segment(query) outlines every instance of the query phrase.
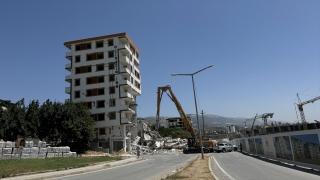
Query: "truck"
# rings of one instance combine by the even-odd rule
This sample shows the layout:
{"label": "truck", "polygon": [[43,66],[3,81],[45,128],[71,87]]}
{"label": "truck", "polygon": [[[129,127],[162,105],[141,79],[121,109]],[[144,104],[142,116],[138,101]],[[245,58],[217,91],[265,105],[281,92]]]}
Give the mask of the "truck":
{"label": "truck", "polygon": [[[192,123],[190,122],[177,98],[173,92],[171,88],[171,86],[167,85],[168,86],[158,87],[157,96],[157,106],[156,125],[155,127],[157,131],[158,129],[160,118],[160,106],[163,93],[165,92],[174,103],[182,119],[184,125],[187,131],[190,133],[191,137],[187,139],[187,144],[186,148],[182,152],[186,154],[191,153],[200,153],[201,149],[200,142],[196,135],[192,126]],[[206,140],[202,139],[203,141],[203,152],[207,153],[212,152],[213,152],[213,148],[217,143],[217,141],[213,140]],[[170,95],[166,92],[169,91]]]}

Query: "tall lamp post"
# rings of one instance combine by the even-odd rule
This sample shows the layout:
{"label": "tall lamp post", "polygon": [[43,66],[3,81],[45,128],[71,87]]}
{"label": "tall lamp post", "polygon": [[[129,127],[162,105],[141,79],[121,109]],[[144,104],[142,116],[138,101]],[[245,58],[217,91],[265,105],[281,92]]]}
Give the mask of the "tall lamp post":
{"label": "tall lamp post", "polygon": [[208,68],[210,68],[214,65],[211,65],[207,67],[195,72],[196,73],[188,74],[171,74],[171,76],[183,75],[184,76],[191,76],[192,78],[193,89],[194,97],[196,111],[196,115],[197,121],[199,132],[200,145],[202,157],[203,160],[204,158],[203,150],[202,139],[200,125],[198,117],[198,113],[197,104],[195,91],[194,80],[194,75]]}

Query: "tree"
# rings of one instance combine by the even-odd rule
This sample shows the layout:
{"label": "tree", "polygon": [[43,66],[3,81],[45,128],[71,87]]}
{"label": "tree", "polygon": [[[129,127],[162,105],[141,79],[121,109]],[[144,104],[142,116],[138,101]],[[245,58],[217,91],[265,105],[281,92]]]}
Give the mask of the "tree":
{"label": "tree", "polygon": [[40,127],[39,110],[39,102],[38,100],[34,100],[30,102],[27,108],[25,116],[25,121],[27,130],[27,134],[26,135],[31,137],[34,138],[38,138],[38,131]]}
{"label": "tree", "polygon": [[87,107],[83,102],[74,103],[70,102],[65,102],[63,109],[64,109],[62,115],[61,121],[61,125],[63,125],[61,128],[61,144],[64,145],[68,145],[74,150],[78,152],[82,152],[88,147],[89,141],[93,139],[94,135],[94,131],[93,126],[95,123],[93,119],[91,117]]}

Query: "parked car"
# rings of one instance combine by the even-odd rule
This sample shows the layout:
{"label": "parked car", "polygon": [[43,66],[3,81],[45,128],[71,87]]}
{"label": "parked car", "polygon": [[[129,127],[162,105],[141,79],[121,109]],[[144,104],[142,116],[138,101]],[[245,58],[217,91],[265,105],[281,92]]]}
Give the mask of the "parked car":
{"label": "parked car", "polygon": [[213,151],[214,149],[214,152],[219,152],[217,153],[224,152],[228,152],[226,151],[231,152],[233,149],[234,151],[234,146],[228,143],[219,143],[214,147]]}

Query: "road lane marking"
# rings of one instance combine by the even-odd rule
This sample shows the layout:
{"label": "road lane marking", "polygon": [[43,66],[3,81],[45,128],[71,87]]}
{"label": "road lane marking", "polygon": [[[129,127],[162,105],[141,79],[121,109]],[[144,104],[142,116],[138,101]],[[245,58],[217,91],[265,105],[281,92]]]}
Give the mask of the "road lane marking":
{"label": "road lane marking", "polygon": [[219,180],[219,179],[213,172],[211,167],[211,163],[210,160],[211,162],[210,158],[213,158],[213,156],[210,156],[209,161],[208,159],[209,169],[210,171],[212,176],[213,176],[215,180]]}
{"label": "road lane marking", "polygon": [[218,166],[221,170],[223,172],[229,177],[233,180],[236,180],[233,178],[221,168],[221,167],[214,157],[213,158],[214,160]]}

